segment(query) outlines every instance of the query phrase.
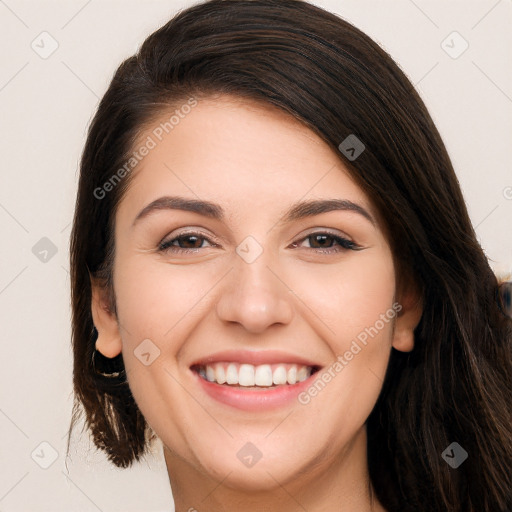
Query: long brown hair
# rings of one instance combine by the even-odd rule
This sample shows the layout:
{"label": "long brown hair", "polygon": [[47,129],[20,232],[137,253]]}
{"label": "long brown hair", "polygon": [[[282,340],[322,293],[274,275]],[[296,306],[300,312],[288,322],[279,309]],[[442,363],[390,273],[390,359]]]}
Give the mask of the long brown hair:
{"label": "long brown hair", "polygon": [[[294,116],[321,137],[335,151],[382,216],[400,279],[414,281],[423,302],[423,315],[415,331],[415,349],[409,353],[392,352],[382,392],[367,422],[369,472],[377,497],[389,511],[511,512],[512,508],[511,485],[512,457],[512,322],[498,306],[497,282],[474,232],[449,156],[426,108],[413,86],[386,52],[362,32],[340,17],[300,0],[211,0],[184,10],[147,38],[138,53],[121,63],[91,122],[82,158],[71,244],[71,269],[75,407],[70,432],[82,413],[96,443],[116,466],[126,467],[143,455],[152,435],[129,390],[121,356],[108,364],[118,370],[118,378],[106,378],[96,371],[93,360],[96,333],[91,317],[91,275],[101,279],[111,292],[112,307],[115,312],[115,295],[112,284],[112,267],[115,248],[113,230],[115,212],[131,177],[127,174],[113,190],[99,198],[97,191],[128,161],[140,131],[166,109],[188,99],[226,94],[270,104]],[[351,162],[337,148],[352,133],[365,144],[365,152]],[[454,441],[468,453],[468,459],[455,469],[446,463],[441,454]]]}

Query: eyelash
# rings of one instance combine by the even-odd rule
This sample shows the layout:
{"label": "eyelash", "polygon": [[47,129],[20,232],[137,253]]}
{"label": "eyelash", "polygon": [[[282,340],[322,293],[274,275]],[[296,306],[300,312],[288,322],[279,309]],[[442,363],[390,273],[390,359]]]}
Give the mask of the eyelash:
{"label": "eyelash", "polygon": [[[291,245],[297,247],[299,243],[316,236],[327,236],[340,245],[338,245],[339,249],[327,248],[318,248],[310,247],[309,249],[317,251],[324,254],[337,253],[349,250],[360,250],[361,246],[352,241],[340,236],[331,233],[318,231],[318,232],[311,233]],[[200,239],[208,241],[214,247],[218,244],[215,244],[205,236],[200,233],[194,232],[187,233],[184,233],[170,240],[161,242],[158,247],[158,250],[162,252],[185,253],[195,253],[202,248],[183,248],[172,245],[176,241],[194,237]]]}

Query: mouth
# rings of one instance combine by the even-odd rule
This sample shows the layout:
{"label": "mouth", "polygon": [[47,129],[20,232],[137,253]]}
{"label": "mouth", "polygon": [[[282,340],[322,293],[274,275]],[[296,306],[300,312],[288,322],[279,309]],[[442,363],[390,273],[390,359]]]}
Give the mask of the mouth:
{"label": "mouth", "polygon": [[297,402],[298,395],[310,386],[315,378],[315,374],[323,367],[304,358],[278,351],[244,351],[228,351],[212,355],[196,361],[191,365],[190,369],[201,392],[218,404],[245,411],[258,412],[289,406]]}
{"label": "mouth", "polygon": [[208,382],[223,386],[227,386],[232,388],[257,391],[284,386],[292,386],[305,381],[314,374],[319,371],[320,367],[316,365],[311,366],[292,363],[280,363],[256,365],[245,363],[221,361],[208,364],[195,364],[191,368],[200,378]]}

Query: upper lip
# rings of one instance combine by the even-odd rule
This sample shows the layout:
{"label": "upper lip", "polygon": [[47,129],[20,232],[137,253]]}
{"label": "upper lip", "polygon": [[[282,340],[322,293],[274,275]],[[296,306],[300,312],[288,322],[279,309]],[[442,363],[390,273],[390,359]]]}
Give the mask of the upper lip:
{"label": "upper lip", "polygon": [[298,355],[276,350],[259,350],[255,351],[247,350],[226,350],[208,355],[194,361],[190,367],[199,366],[203,366],[219,362],[234,362],[244,364],[258,365],[267,364],[295,364],[312,367],[317,369],[321,368],[321,365]]}

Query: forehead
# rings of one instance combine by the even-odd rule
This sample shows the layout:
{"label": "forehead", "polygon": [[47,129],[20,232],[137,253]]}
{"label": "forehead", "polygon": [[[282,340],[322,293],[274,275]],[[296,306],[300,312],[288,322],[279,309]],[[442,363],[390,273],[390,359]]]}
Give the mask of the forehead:
{"label": "forehead", "polygon": [[281,211],[281,205],[310,197],[347,199],[357,201],[374,213],[369,200],[352,178],[338,155],[318,135],[290,115],[272,106],[226,96],[199,100],[194,107],[181,110],[179,105],[159,116],[142,131],[138,142],[138,146],[150,141],[151,148],[133,171],[129,188],[123,202],[128,204],[132,214],[149,202],[163,195],[179,195],[213,200],[241,213],[250,205],[263,207],[259,214]]}

